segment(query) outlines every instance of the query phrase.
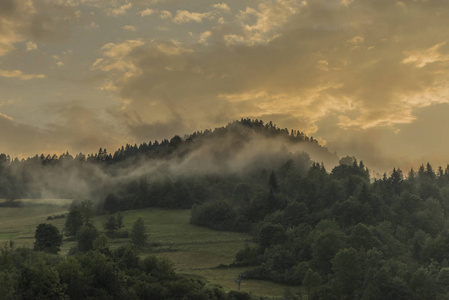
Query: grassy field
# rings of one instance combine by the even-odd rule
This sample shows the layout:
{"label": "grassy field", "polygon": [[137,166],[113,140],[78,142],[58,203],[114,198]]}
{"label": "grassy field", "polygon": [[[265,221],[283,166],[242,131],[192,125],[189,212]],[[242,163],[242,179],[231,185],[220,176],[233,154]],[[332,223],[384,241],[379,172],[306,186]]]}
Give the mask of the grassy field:
{"label": "grassy field", "polygon": [[[237,290],[237,285],[234,281],[240,273],[246,270],[242,268],[229,268],[221,269],[215,268],[221,264],[228,264],[233,262],[236,252],[242,248],[246,243],[251,243],[251,237],[247,234],[212,230],[189,224],[190,210],[143,209],[123,212],[124,229],[130,231],[134,222],[140,217],[144,220],[149,238],[149,242],[154,245],[148,252],[141,255],[154,255],[171,259],[178,273],[199,277],[209,284],[219,284],[227,290]],[[44,222],[53,224],[61,230],[64,225],[65,219],[46,220],[48,216],[59,215],[67,212],[67,205],[59,206],[49,204],[33,205],[16,208],[6,208],[0,207],[0,244],[13,238],[16,246],[32,247],[34,242],[34,232],[37,225]],[[297,288],[280,285],[265,281],[253,280],[242,280],[241,290],[250,292],[256,295],[272,297],[281,297],[287,288],[295,292]],[[103,230],[103,224],[109,216],[98,216],[93,219],[93,223],[99,230]],[[75,242],[64,240],[60,255],[66,255]],[[129,243],[129,239],[115,239],[110,241],[112,248]]]}
{"label": "grassy field", "polygon": [[26,200],[20,201],[26,204],[22,207],[0,207],[0,242],[7,241],[13,239],[16,247],[32,247],[34,243],[34,235],[37,225],[45,222],[54,224],[56,226],[60,229],[62,229],[64,223],[64,219],[59,219],[48,221],[46,220],[48,216],[60,215],[66,213],[70,201],[65,199],[60,201],[56,199],[46,199],[44,200]]}

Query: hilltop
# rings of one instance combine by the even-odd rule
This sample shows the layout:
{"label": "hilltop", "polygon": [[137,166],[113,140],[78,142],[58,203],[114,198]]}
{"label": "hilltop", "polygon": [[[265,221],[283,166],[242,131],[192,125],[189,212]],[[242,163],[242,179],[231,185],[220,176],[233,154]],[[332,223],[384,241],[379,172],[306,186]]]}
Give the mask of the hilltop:
{"label": "hilltop", "polygon": [[258,120],[242,119],[222,127],[195,132],[182,138],[177,136],[165,140],[132,145],[127,144],[111,153],[100,147],[98,153],[85,154],[81,153],[74,156],[68,152],[60,155],[52,154],[42,154],[20,160],[16,158],[12,159],[6,154],[0,154],[0,198],[12,199],[23,198],[69,198],[92,199],[97,202],[105,200],[104,190],[108,190],[110,186],[122,185],[138,179],[153,181],[167,176],[173,181],[194,174],[210,175],[215,174],[240,174],[257,173],[264,169],[268,171],[289,159],[296,161],[305,170],[310,166],[311,160],[333,165],[337,164],[338,157],[319,144],[316,139],[296,130],[280,129],[271,122],[265,123]]}

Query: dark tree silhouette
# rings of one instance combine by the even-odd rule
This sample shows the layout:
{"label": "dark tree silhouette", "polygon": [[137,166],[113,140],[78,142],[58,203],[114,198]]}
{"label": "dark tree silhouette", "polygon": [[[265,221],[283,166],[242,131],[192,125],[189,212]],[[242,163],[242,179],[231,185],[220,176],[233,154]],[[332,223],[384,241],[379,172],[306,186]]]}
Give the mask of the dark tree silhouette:
{"label": "dark tree silhouette", "polygon": [[60,251],[60,247],[62,244],[62,236],[59,231],[55,226],[51,224],[47,224],[43,223],[44,224],[39,224],[35,232],[35,239],[34,250],[39,251],[43,251],[51,253],[56,253]]}
{"label": "dark tree silhouette", "polygon": [[274,171],[273,170],[270,174],[269,180],[269,184],[271,189],[273,192],[277,192],[279,191],[279,187],[278,182],[276,175]]}
{"label": "dark tree silhouette", "polygon": [[131,234],[131,239],[133,244],[138,247],[141,247],[145,245],[147,241],[148,236],[147,236],[145,227],[144,222],[141,217],[137,219],[133,226]]}
{"label": "dark tree silhouette", "polygon": [[83,251],[81,252],[86,252],[93,249],[94,241],[98,236],[99,234],[98,230],[91,224],[87,223],[81,227],[76,236],[76,240],[78,241],[78,250]]}
{"label": "dark tree silhouette", "polygon": [[81,212],[78,208],[74,207],[69,213],[66,220],[65,225],[66,235],[69,236],[76,236],[77,233],[83,224],[83,216]]}

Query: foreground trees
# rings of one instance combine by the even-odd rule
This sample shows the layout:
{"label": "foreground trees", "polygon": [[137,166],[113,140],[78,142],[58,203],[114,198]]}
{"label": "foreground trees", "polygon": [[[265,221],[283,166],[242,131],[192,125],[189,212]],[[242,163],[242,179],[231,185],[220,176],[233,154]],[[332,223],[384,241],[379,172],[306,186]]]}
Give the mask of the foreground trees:
{"label": "foreground trees", "polygon": [[225,293],[222,288],[214,286],[206,287],[204,282],[197,279],[181,276],[175,273],[171,263],[166,260],[149,256],[142,260],[130,247],[121,247],[113,251],[103,251],[93,250],[64,258],[24,248],[16,249],[5,246],[0,251],[0,299],[74,299],[136,299],[196,299],[200,300],[217,299],[225,300],[246,299],[256,299],[243,292],[235,292]]}

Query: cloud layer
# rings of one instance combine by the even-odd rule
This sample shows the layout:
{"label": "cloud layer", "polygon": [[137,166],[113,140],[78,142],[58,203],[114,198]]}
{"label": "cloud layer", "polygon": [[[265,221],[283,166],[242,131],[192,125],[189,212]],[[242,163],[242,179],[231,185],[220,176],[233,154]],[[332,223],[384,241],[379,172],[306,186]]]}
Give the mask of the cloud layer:
{"label": "cloud layer", "polygon": [[[84,98],[89,90],[72,94],[71,99],[60,100],[60,104],[69,100],[81,109],[77,112],[93,122],[83,123],[101,129],[114,124],[116,133],[82,130],[77,140],[82,140],[85,134],[86,147],[110,136],[116,137],[102,146],[118,147],[117,141],[134,142],[163,138],[220,125],[241,117],[271,119],[280,126],[293,127],[320,137],[342,155],[355,155],[369,163],[380,165],[393,164],[410,165],[411,161],[439,158],[439,164],[444,156],[442,150],[425,148],[400,155],[413,145],[410,129],[417,124],[431,132],[438,131],[437,124],[420,123],[421,111],[438,111],[448,103],[449,63],[448,19],[449,3],[436,0],[401,1],[381,0],[328,1],[322,0],[297,1],[285,0],[209,2],[201,1],[190,3],[175,1],[105,1],[101,0],[55,1],[8,1],[0,3],[0,63],[9,56],[28,55],[60,55],[64,45],[74,52],[67,61],[58,60],[59,69],[95,79],[89,87],[99,98],[87,106]],[[55,83],[61,72],[44,66],[28,68],[18,63],[0,66],[0,75],[6,80],[23,80]],[[62,111],[56,111],[56,128],[70,136],[77,132]],[[15,123],[13,127],[30,126],[24,117],[20,119],[0,106],[3,119]],[[59,141],[48,136],[48,150]],[[71,86],[79,86],[81,82],[71,78]],[[0,151],[11,151],[12,146]],[[409,158],[398,161],[399,156]],[[47,136],[46,130],[38,133]],[[44,99],[32,99],[43,103]]]}

